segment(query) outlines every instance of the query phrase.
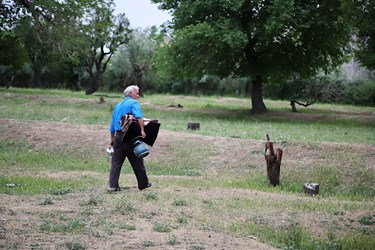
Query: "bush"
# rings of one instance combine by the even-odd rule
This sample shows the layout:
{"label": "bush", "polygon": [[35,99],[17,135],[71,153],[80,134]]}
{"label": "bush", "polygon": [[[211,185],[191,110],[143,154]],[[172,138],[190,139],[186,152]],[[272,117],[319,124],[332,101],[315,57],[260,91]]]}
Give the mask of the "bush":
{"label": "bush", "polygon": [[351,104],[364,105],[368,105],[372,106],[375,105],[375,81],[373,80],[369,80],[362,82],[358,81],[350,83],[347,84],[345,88],[346,103]]}
{"label": "bush", "polygon": [[315,100],[325,103],[335,103],[359,105],[367,105],[371,106],[375,105],[375,80],[359,80],[352,82],[335,77],[327,78],[329,77],[317,77],[306,79],[300,78],[299,76],[295,76],[285,82],[275,83],[270,83],[272,82],[265,83],[264,90],[264,97],[272,99],[291,100]]}

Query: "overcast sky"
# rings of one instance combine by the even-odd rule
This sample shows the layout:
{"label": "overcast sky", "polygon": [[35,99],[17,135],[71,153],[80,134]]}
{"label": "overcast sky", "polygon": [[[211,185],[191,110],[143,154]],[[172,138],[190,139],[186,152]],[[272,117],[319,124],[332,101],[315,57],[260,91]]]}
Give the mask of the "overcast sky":
{"label": "overcast sky", "polygon": [[116,5],[116,9],[115,14],[124,13],[129,20],[132,28],[137,28],[139,27],[144,28],[149,27],[154,25],[159,26],[165,22],[172,19],[168,12],[159,10],[156,4],[152,4],[150,0],[113,0]]}

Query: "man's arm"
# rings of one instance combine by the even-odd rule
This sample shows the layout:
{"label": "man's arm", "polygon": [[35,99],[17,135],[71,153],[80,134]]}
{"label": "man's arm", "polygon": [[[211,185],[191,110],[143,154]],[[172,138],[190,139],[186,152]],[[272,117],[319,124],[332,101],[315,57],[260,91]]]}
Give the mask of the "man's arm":
{"label": "man's arm", "polygon": [[141,130],[142,138],[145,138],[146,136],[144,129],[144,125],[143,118],[137,118],[137,121],[139,125]]}
{"label": "man's arm", "polygon": [[114,137],[114,133],[110,133],[110,146],[113,146]]}

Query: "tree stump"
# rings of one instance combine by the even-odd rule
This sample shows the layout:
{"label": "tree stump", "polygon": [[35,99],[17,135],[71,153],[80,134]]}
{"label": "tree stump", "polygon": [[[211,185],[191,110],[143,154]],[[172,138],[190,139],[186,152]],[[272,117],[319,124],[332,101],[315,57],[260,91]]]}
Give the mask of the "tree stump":
{"label": "tree stump", "polygon": [[190,123],[189,121],[187,128],[193,130],[199,130],[200,128],[200,123]]}
{"label": "tree stump", "polygon": [[303,189],[305,194],[310,195],[318,195],[319,193],[319,184],[317,183],[305,183]]}
{"label": "tree stump", "polygon": [[275,187],[275,186],[279,185],[280,169],[283,149],[277,148],[275,155],[273,144],[270,140],[270,138],[268,134],[265,136],[267,137],[267,141],[265,145],[265,158],[267,166],[267,173],[268,179],[270,184]]}

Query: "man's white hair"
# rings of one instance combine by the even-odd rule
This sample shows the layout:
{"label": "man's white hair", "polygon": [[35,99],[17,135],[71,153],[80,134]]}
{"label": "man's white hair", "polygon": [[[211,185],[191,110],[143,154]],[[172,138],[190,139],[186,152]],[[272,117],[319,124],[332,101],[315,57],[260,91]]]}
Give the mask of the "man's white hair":
{"label": "man's white hair", "polygon": [[137,91],[139,91],[139,87],[135,85],[131,85],[127,87],[124,91],[124,95],[127,96],[128,96],[130,92]]}

